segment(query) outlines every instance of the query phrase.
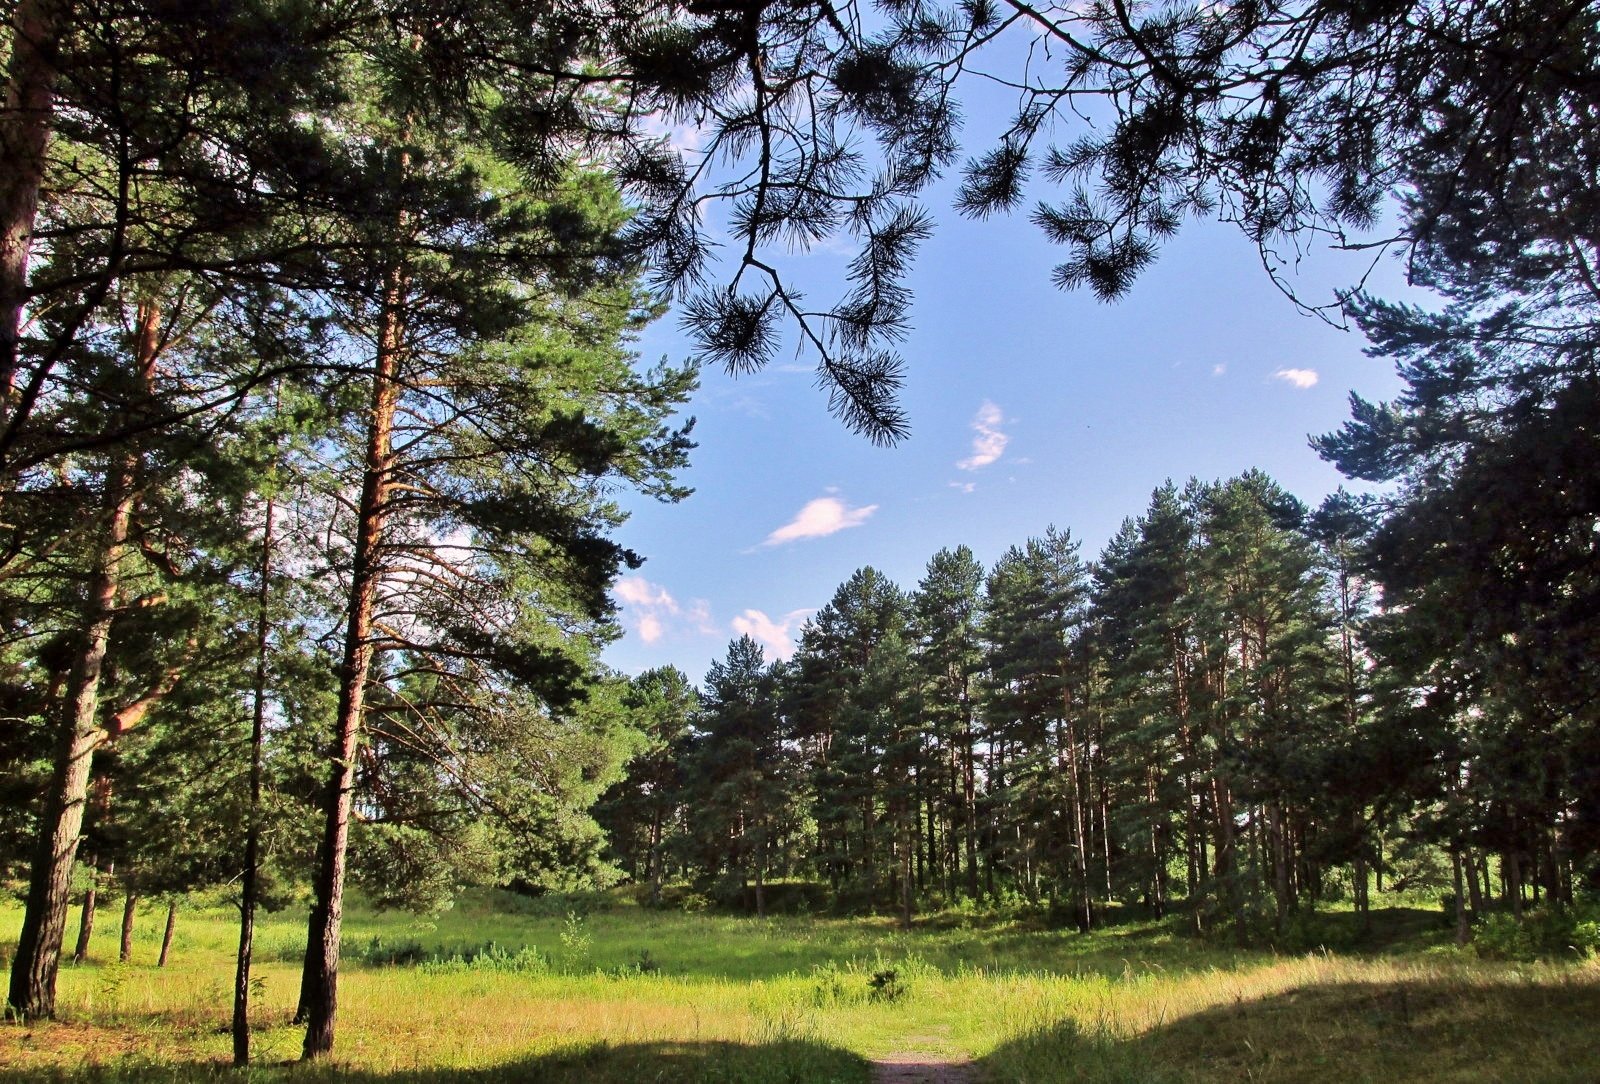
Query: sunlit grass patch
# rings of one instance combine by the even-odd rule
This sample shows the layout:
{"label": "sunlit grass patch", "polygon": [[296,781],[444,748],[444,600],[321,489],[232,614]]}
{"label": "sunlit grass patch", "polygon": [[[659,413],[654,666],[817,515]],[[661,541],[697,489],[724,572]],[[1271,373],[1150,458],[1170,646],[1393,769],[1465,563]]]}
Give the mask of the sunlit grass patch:
{"label": "sunlit grass patch", "polygon": [[[284,1068],[299,1054],[300,1030],[288,1025],[297,993],[302,926],[298,916],[274,915],[261,928],[254,1038],[264,1078],[300,1081],[750,1081],[865,1081],[868,1059],[910,1049],[975,1060],[979,1078],[997,1081],[1468,1080],[1600,1080],[1589,1021],[1600,1018],[1600,964],[1498,964],[1437,946],[1361,957],[1326,953],[1286,956],[1191,940],[1169,923],[1135,923],[1085,936],[1010,921],[927,923],[905,932],[888,919],[785,916],[769,919],[585,905],[509,913],[480,897],[435,918],[355,912],[348,923],[336,1061],[312,1070]],[[92,964],[62,970],[59,1023],[0,1028],[0,1080],[211,1080],[229,1056],[233,915],[221,909],[184,912],[170,967],[156,969],[152,941],[139,940],[131,965],[115,965],[115,922],[96,939]],[[0,909],[0,936],[14,936],[18,912]]]}

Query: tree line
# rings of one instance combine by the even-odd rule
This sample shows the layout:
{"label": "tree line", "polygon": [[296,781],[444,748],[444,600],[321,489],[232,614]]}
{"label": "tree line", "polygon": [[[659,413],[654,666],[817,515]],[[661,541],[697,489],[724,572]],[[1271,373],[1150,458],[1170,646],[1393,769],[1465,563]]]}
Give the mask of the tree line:
{"label": "tree line", "polygon": [[966,546],[938,551],[909,591],[869,566],[856,571],[803,627],[792,659],[769,662],[751,637],[735,640],[697,689],[676,669],[650,670],[633,680],[627,701],[650,740],[598,807],[617,861],[659,899],[665,878],[688,880],[710,895],[764,914],[771,880],[820,880],[832,906],[893,910],[908,925],[917,911],[971,901],[1024,901],[1088,931],[1112,908],[1184,912],[1195,931],[1269,936],[1324,901],[1348,899],[1365,922],[1372,886],[1454,891],[1460,934],[1490,907],[1562,906],[1593,886],[1597,856],[1582,811],[1589,769],[1582,731],[1544,730],[1500,700],[1452,701],[1416,683],[1416,646],[1439,616],[1390,602],[1376,541],[1381,502],[1338,491],[1312,510],[1256,470],[1221,483],[1164,484],[1089,563],[1068,531],[1047,530],[983,566]]}

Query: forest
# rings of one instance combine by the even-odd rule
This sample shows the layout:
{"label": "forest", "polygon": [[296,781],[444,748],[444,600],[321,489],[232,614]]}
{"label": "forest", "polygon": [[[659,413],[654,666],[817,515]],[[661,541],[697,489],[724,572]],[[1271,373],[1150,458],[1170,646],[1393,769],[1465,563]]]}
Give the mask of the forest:
{"label": "forest", "polygon": [[[1024,3],[1019,0],[694,0],[681,4],[499,0],[6,0],[0,178],[0,877],[7,986],[0,1079],[209,1079],[251,1064],[300,1079],[868,1080],[910,1034],[956,1079],[1319,1079],[1340,1027],[1373,1066],[1419,1051],[1408,1077],[1593,1079],[1582,1019],[1600,1002],[1600,628],[1600,271],[1600,22],[1591,3],[1421,0]],[[811,367],[834,424],[912,456],[903,390],[916,373],[912,269],[939,224],[927,196],[946,177],[966,219],[1023,215],[1062,253],[1054,283],[1118,305],[1186,223],[1220,220],[1251,243],[1286,305],[1359,332],[1403,385],[1311,444],[1353,484],[1309,505],[1262,473],[1162,483],[1093,556],[1062,526],[1016,543],[987,568],[965,545],[939,550],[912,586],[863,564],[806,623],[788,661],[739,638],[699,681],[669,666],[624,676],[601,657],[620,634],[615,581],[649,556],[618,541],[628,500],[681,501],[693,486],[691,398],[702,380],[745,377],[794,352]],[[1351,289],[1310,297],[1293,268],[1315,246],[1400,261],[1427,306]],[[1017,107],[987,143],[964,131],[962,96],[984,81],[1013,91]],[[795,264],[822,244],[851,249],[833,300],[804,297]],[[694,355],[649,366],[638,337],[662,317],[687,327]],[[1304,1046],[1263,1055],[1279,1007]],[[1471,1032],[1472,1073],[1456,1076],[1444,1051]],[[460,1014],[428,1023],[408,1016],[430,1000]],[[134,959],[159,927],[157,966]],[[702,1033],[696,996],[722,1014]]]}

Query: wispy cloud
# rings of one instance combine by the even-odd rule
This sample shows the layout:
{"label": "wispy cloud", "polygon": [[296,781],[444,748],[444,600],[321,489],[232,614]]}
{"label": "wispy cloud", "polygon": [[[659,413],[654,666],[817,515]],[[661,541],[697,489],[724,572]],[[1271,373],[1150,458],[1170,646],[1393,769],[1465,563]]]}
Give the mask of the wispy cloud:
{"label": "wispy cloud", "polygon": [[852,508],[841,498],[830,496],[815,499],[807,503],[791,521],[771,532],[763,542],[762,546],[774,546],[805,539],[825,537],[845,529],[860,526],[870,518],[878,508],[876,504]]}
{"label": "wispy cloud", "polygon": [[1000,407],[991,401],[985,400],[980,407],[971,424],[974,435],[971,447],[971,455],[957,462],[957,468],[966,471],[973,471],[989,465],[1001,458],[1009,442],[1009,436],[999,428],[1004,420]]}
{"label": "wispy cloud", "polygon": [[682,630],[710,636],[719,632],[711,618],[708,602],[695,599],[686,607],[680,604],[667,589],[640,576],[628,576],[619,579],[614,588],[617,597],[625,606],[624,624],[631,628],[646,644],[655,644],[670,632]]}
{"label": "wispy cloud", "polygon": [[786,660],[791,657],[796,649],[796,638],[803,622],[814,611],[807,609],[792,611],[776,621],[758,609],[746,609],[729,623],[735,632],[750,636],[767,649],[770,655],[777,659]]}
{"label": "wispy cloud", "polygon": [[976,488],[976,483],[972,482],[967,482],[951,481],[948,485],[964,494],[970,494],[974,492]]}
{"label": "wispy cloud", "polygon": [[1214,377],[1219,377],[1225,375],[1227,368],[1225,364],[1220,363],[1213,365],[1211,372]]}
{"label": "wispy cloud", "polygon": [[1274,378],[1283,381],[1301,389],[1306,389],[1312,387],[1318,383],[1319,375],[1317,371],[1312,369],[1292,368],[1280,368],[1270,375]]}

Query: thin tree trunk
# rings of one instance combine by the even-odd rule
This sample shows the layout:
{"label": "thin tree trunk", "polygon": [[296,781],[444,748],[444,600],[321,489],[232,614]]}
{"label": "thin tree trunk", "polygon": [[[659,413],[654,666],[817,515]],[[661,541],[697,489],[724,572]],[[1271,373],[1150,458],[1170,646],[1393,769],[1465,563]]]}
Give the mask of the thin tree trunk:
{"label": "thin tree trunk", "polygon": [[119,963],[129,963],[132,955],[132,942],[138,899],[138,893],[133,882],[130,878],[125,885],[124,903],[122,916],[119,949]]}
{"label": "thin tree trunk", "polygon": [[662,812],[658,803],[653,816],[650,841],[650,862],[651,902],[653,906],[659,906],[661,899],[663,872],[662,850],[663,822]]}
{"label": "thin tree trunk", "polygon": [[39,196],[45,169],[45,151],[52,128],[55,84],[58,76],[53,60],[61,17],[56,0],[19,0],[13,16],[4,110],[0,117],[0,152],[7,163],[0,171],[0,425],[11,424],[16,406],[16,382],[23,313],[27,297],[27,278]]}
{"label": "thin tree trunk", "polygon": [[99,871],[92,857],[88,863],[93,872],[81,907],[79,929],[72,962],[81,965],[87,961],[95,917]]}
{"label": "thin tree trunk", "polygon": [[372,643],[374,602],[382,575],[381,561],[394,461],[392,434],[400,387],[397,376],[403,341],[404,270],[396,266],[389,274],[378,336],[379,347],[374,371],[363,487],[358,507],[349,609],[340,674],[340,689],[333,739],[329,752],[331,773],[323,801],[325,824],[314,888],[317,907],[313,912],[302,991],[307,1027],[302,1056],[310,1060],[333,1050],[337,1012],[337,976],[347,850],[355,775],[355,758],[364,721],[366,692],[374,655]]}
{"label": "thin tree trunk", "polygon": [[244,862],[241,885],[240,930],[237,954],[231,1032],[234,1065],[242,1067],[250,1062],[249,1008],[255,914],[258,894],[263,753],[270,630],[269,609],[274,537],[275,498],[269,493],[265,502],[262,544],[258,573],[255,657],[249,780],[249,800]]}
{"label": "thin tree trunk", "polygon": [[1064,739],[1069,781],[1072,793],[1069,812],[1072,819],[1074,841],[1073,850],[1077,883],[1076,887],[1078,923],[1079,930],[1086,933],[1093,927],[1090,900],[1090,882],[1087,855],[1087,845],[1075,724],[1073,723],[1070,692],[1063,696]]}
{"label": "thin tree trunk", "polygon": [[1455,941],[1457,945],[1465,945],[1469,939],[1469,925],[1467,905],[1464,895],[1463,861],[1460,849],[1452,846],[1451,855],[1455,905]]}
{"label": "thin tree trunk", "polygon": [[[902,929],[911,929],[913,888],[912,877],[912,862],[913,848],[909,833],[902,826],[902,838],[900,872],[900,904]],[[914,808],[912,814],[915,819],[916,814]],[[902,813],[901,820],[905,819]]]}
{"label": "thin tree trunk", "polygon": [[167,964],[174,935],[178,905],[175,897],[168,900],[168,908],[162,942],[157,964],[158,968],[164,968]]}
{"label": "thin tree trunk", "polygon": [[1475,917],[1484,913],[1483,885],[1480,878],[1478,860],[1469,847],[1465,852],[1465,873],[1468,892],[1472,913]]}

